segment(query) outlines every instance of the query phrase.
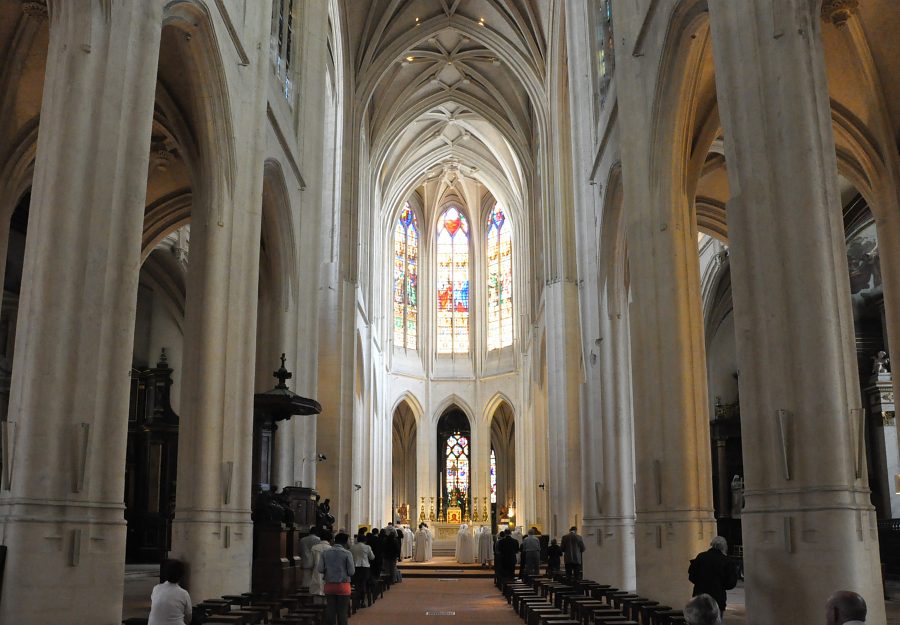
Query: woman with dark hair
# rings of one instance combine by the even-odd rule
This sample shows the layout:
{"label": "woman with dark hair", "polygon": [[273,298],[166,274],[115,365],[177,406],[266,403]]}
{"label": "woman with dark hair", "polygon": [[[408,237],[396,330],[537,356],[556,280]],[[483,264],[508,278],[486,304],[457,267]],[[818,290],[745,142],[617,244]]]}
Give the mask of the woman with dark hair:
{"label": "woman with dark hair", "polygon": [[186,625],[191,621],[192,611],[191,599],[188,592],[180,587],[179,583],[184,576],[185,566],[180,560],[169,560],[166,564],[164,570],[164,582],[157,585],[153,588],[151,596],[151,609],[147,625]]}

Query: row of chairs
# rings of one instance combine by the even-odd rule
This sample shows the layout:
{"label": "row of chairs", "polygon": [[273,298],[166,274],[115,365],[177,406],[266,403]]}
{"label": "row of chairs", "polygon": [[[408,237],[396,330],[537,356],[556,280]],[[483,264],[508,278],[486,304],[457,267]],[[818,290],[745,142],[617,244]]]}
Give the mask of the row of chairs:
{"label": "row of chairs", "polygon": [[527,625],[682,625],[686,622],[682,611],[616,588],[589,580],[573,580],[560,575],[552,577],[535,577],[521,580],[513,579],[498,580],[497,584],[510,604]]}
{"label": "row of chairs", "polygon": [[[310,594],[308,588],[300,588],[298,592],[287,595],[278,595],[270,593],[243,593],[239,595],[225,595],[220,598],[208,599],[193,605],[192,625],[319,625],[323,623],[325,606],[320,595]],[[364,596],[352,587],[351,616],[364,604],[370,606],[389,589],[393,581],[389,575],[383,573],[378,579],[370,580]],[[147,625],[148,617],[126,619],[122,621],[123,625]]]}

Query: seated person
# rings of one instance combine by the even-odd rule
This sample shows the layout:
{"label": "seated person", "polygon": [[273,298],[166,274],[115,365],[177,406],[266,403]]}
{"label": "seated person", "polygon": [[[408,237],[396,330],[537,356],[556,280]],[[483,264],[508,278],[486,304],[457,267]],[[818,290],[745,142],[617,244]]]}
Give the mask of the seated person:
{"label": "seated person", "polygon": [[837,591],[829,599],[826,605],[826,625],[864,625],[867,613],[867,608],[866,603],[862,596],[852,591]]}
{"label": "seated person", "polygon": [[686,605],[684,609],[684,614],[685,620],[688,625],[723,625],[718,604],[714,598],[708,594],[699,594],[691,599]]}
{"label": "seated person", "polygon": [[147,625],[186,625],[191,622],[192,612],[192,603],[188,592],[179,586],[185,571],[184,564],[178,560],[169,560],[165,566],[164,578],[166,581],[154,587],[151,594],[151,609]]}

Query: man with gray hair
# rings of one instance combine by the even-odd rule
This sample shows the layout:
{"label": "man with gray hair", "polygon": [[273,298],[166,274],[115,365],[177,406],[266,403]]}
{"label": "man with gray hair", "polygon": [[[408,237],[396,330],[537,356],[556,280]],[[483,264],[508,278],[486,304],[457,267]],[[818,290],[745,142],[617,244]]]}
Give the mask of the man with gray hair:
{"label": "man with gray hair", "polygon": [[700,594],[687,603],[684,609],[684,615],[687,625],[722,625],[720,611],[715,599],[708,594]]}
{"label": "man with gray hair", "polygon": [[722,614],[726,611],[726,591],[735,587],[737,583],[737,573],[735,565],[727,556],[727,542],[723,537],[717,536],[710,542],[710,549],[701,553],[689,564],[689,579],[694,585],[693,594],[694,598],[704,593],[711,596],[716,602]]}
{"label": "man with gray hair", "polygon": [[826,605],[826,625],[864,625],[867,612],[867,608],[866,603],[862,596],[852,591],[837,591],[829,599]]}

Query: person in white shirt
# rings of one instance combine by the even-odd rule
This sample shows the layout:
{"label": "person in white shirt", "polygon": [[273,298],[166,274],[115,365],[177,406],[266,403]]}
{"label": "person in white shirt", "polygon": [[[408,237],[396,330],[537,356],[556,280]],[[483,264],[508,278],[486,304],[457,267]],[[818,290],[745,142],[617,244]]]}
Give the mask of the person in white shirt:
{"label": "person in white shirt", "polygon": [[368,587],[370,578],[370,563],[376,558],[371,548],[366,542],[366,529],[362,527],[359,531],[354,544],[349,548],[354,561],[355,568],[355,572],[352,579],[356,595],[356,602],[357,608],[365,607]]}
{"label": "person in white shirt", "polygon": [[319,531],[320,542],[315,544],[311,549],[311,563],[312,569],[309,587],[309,593],[320,596],[323,598],[319,603],[324,602],[324,578],[321,572],[318,571],[318,566],[322,553],[330,549],[333,536],[332,531],[325,529]]}
{"label": "person in white shirt", "polygon": [[856,593],[851,591],[836,591],[828,600],[826,606],[826,625],[865,625],[865,621],[867,613],[867,606],[863,597]]}
{"label": "person in white shirt", "polygon": [[320,539],[314,531],[299,541],[299,548],[301,576],[300,586],[305,587],[309,587],[311,579],[313,563],[311,550],[313,546],[319,543]]}
{"label": "person in white shirt", "polygon": [[151,594],[151,609],[147,625],[186,625],[191,622],[192,612],[192,603],[188,592],[179,585],[185,571],[184,564],[178,560],[170,560],[166,563],[164,576],[166,581],[154,587]]}

